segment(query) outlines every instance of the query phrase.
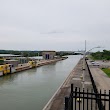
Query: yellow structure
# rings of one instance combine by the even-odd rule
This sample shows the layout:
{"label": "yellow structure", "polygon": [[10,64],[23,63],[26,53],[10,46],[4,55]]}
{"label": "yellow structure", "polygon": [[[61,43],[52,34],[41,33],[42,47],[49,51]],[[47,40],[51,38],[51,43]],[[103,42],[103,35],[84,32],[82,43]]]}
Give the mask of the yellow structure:
{"label": "yellow structure", "polygon": [[3,71],[3,75],[10,73],[11,73],[11,71],[10,67],[11,69],[10,64],[6,64],[4,65],[0,65],[0,71]]}
{"label": "yellow structure", "polygon": [[37,67],[36,66],[36,62],[34,61],[29,61],[28,64],[33,68]]}

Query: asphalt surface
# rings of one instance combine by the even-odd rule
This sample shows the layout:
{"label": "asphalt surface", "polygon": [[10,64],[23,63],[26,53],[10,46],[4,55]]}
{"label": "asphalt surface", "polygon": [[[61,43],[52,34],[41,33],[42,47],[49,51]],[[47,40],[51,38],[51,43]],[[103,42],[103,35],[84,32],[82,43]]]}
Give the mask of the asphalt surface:
{"label": "asphalt surface", "polygon": [[[100,66],[99,67],[97,66],[91,66],[91,64],[88,60],[88,64],[90,65],[90,70],[91,72],[96,85],[99,93],[100,93],[100,88],[103,94],[104,92],[105,89],[107,94],[108,92],[109,94],[110,86],[110,78],[99,68]],[[108,61],[106,65],[105,61],[104,63],[100,61],[99,64],[100,62],[102,67],[102,65],[103,63],[103,66],[107,66],[108,65],[109,67],[109,63]],[[109,102],[106,102],[106,110],[109,110],[108,106],[109,108],[108,103]]]}

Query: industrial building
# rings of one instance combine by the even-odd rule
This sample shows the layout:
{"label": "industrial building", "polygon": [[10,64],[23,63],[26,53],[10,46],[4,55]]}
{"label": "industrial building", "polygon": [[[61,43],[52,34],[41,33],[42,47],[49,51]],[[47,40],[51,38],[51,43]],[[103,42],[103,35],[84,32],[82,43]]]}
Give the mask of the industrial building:
{"label": "industrial building", "polygon": [[56,51],[43,51],[42,53],[43,59],[48,60],[54,59],[56,55]]}

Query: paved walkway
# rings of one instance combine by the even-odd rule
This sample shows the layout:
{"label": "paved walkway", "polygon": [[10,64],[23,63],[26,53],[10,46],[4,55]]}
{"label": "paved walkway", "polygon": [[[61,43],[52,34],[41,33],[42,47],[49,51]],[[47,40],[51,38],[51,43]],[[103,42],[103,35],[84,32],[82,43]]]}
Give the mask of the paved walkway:
{"label": "paved walkway", "polygon": [[[94,66],[90,66],[90,70],[94,79],[95,82],[98,89],[98,90],[102,89],[100,90],[108,90],[106,91],[110,90],[110,78],[99,68]],[[91,64],[89,63],[88,63],[89,65]]]}
{"label": "paved walkway", "polygon": [[[100,93],[100,88],[102,91],[103,94],[105,89],[107,94],[108,92],[109,94],[110,86],[110,78],[99,68],[94,66],[90,66],[90,70],[96,85],[99,93]],[[110,103],[106,102],[106,110],[110,109],[109,108],[109,104]],[[87,63],[90,65],[90,62]],[[104,104],[104,103],[103,102],[103,104]]]}

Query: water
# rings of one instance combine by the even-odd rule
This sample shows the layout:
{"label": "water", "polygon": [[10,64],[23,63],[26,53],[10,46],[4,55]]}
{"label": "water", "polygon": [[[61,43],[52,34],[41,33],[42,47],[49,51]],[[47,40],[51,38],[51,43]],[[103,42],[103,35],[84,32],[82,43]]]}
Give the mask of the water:
{"label": "water", "polygon": [[65,79],[69,74],[78,62],[81,57],[82,56],[69,56],[69,58],[65,60],[61,61],[58,62],[50,65],[46,65],[38,68],[29,70],[22,72],[9,75],[2,77],[0,77],[0,110],[42,110],[45,105],[55,92],[58,88],[64,81]]}

